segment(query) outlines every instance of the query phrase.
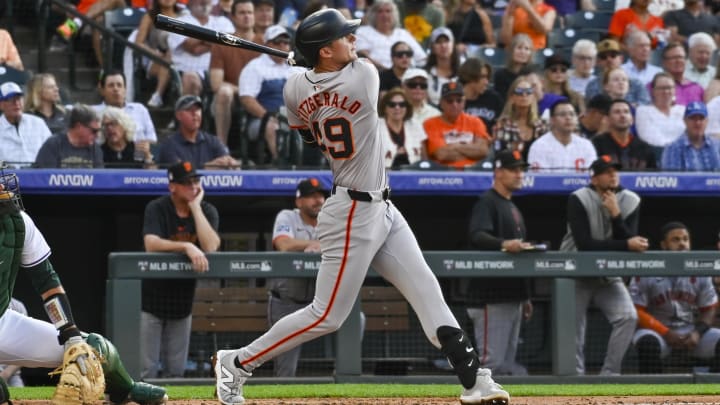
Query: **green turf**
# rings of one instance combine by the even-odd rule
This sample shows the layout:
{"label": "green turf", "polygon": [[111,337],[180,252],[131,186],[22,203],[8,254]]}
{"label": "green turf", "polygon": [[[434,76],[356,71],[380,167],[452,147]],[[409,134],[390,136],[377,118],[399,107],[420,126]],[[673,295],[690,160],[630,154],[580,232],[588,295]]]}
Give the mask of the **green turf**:
{"label": "green turf", "polygon": [[[325,385],[252,385],[245,388],[245,398],[296,398],[313,397],[342,398],[361,397],[365,398],[380,397],[453,397],[459,395],[461,389],[456,385],[433,385],[429,384],[419,385],[395,384],[378,385],[362,384],[329,384]],[[504,386],[512,396],[612,396],[693,395],[718,395],[720,391],[717,384],[660,384],[656,385],[636,384],[588,384],[584,385],[508,385]],[[181,400],[194,399],[212,399],[213,386],[170,386],[167,391],[171,399]],[[11,399],[49,399],[55,387],[26,387],[24,388],[11,388]]]}

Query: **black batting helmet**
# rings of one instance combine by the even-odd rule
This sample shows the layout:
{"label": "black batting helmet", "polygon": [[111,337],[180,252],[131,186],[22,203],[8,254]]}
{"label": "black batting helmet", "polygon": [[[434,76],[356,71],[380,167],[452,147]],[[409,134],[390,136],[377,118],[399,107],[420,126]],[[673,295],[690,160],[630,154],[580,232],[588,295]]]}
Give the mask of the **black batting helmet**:
{"label": "black batting helmet", "polygon": [[318,61],[318,53],[319,49],[337,39],[354,32],[360,24],[360,19],[347,20],[338,10],[328,8],[316,12],[303,19],[296,32],[295,41],[296,47],[302,55],[311,66],[315,66]]}

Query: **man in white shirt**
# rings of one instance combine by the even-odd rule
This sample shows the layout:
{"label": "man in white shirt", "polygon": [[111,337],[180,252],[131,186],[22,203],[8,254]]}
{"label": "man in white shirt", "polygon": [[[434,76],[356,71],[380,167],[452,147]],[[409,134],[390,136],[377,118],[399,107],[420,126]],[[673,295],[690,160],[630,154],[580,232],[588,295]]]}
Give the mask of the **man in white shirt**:
{"label": "man in white shirt", "polygon": [[[211,43],[198,39],[187,37],[183,35],[173,33],[168,36],[168,46],[172,53],[172,60],[182,76],[182,94],[200,95],[203,88],[203,80],[210,65],[210,57]],[[209,15],[213,5],[213,0],[191,0],[187,3],[190,14],[181,15],[178,19],[188,23],[224,33],[232,33],[236,30],[230,20],[223,16],[217,16]]]}
{"label": "man in white shirt", "polygon": [[710,35],[704,32],[698,32],[688,37],[688,58],[690,63],[686,65],[684,76],[686,79],[700,84],[706,90],[710,82],[715,76],[716,72],[716,68],[710,65],[713,53],[717,48],[715,41]]}
{"label": "man in white shirt", "polygon": [[591,142],[575,133],[577,126],[577,116],[573,106],[568,100],[560,100],[550,107],[550,115],[551,131],[540,137],[531,145],[528,155],[528,162],[533,169],[547,171],[566,171],[585,170],[597,157],[596,150]]}
{"label": "man in white shirt", "polygon": [[119,70],[109,70],[102,73],[98,85],[98,91],[103,99],[102,103],[92,106],[100,117],[107,106],[113,106],[124,110],[132,119],[135,124],[135,130],[133,138],[135,142],[144,141],[152,143],[157,142],[157,137],[154,125],[148,110],[144,105],[136,102],[126,102],[126,83],[124,73]]}
{"label": "man in white shirt", "polygon": [[0,162],[4,161],[11,167],[27,167],[33,163],[39,150],[45,141],[51,137],[51,132],[43,120],[36,116],[24,113],[24,92],[15,82],[5,82],[0,87],[0,109],[2,113],[0,120]]}
{"label": "man in white shirt", "polygon": [[649,63],[651,52],[651,43],[650,38],[645,31],[636,30],[626,36],[625,45],[629,56],[627,62],[622,65],[623,70],[627,73],[629,77],[639,80],[643,85],[647,85],[657,73],[662,72],[662,68]]}

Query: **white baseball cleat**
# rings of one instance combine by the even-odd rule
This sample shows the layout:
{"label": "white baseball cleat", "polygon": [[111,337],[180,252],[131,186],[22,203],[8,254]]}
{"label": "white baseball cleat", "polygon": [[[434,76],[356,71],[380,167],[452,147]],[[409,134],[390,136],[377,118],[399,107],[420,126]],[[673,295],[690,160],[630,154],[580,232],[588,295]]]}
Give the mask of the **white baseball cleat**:
{"label": "white baseball cleat", "polygon": [[471,388],[464,390],[460,398],[461,404],[502,405],[508,405],[510,402],[510,396],[502,387],[493,380],[489,369],[480,368],[477,372],[476,384]]}
{"label": "white baseball cleat", "polygon": [[236,351],[230,350],[219,350],[212,359],[216,382],[216,394],[220,402],[226,405],[241,405],[245,402],[242,389],[244,383],[252,374],[247,372],[242,369],[235,366],[234,359]]}

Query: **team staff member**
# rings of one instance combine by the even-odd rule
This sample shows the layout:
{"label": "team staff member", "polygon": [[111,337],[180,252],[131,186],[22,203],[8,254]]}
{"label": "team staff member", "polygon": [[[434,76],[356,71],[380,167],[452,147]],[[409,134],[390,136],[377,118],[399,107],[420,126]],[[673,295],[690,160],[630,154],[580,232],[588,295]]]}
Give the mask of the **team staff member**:
{"label": "team staff member", "polygon": [[[715,317],[718,299],[711,277],[686,276],[688,277],[634,277],[631,281],[629,288],[638,313],[638,328],[632,340],[638,351],[638,364],[640,373],[662,373],[662,360],[667,358],[675,350],[687,350],[696,359],[710,360],[710,372],[720,372],[720,329],[712,327]],[[662,250],[671,251],[689,251],[691,247],[691,239],[687,227],[679,222],[669,222],[661,228],[662,239],[660,243]]]}
{"label": "team staff member", "polygon": [[[301,181],[297,186],[295,202],[296,208],[292,210],[284,209],[277,214],[274,225],[273,238],[273,245],[276,250],[284,252],[305,252],[320,253],[320,247],[317,234],[317,217],[328,193],[321,185],[318,179],[312,178]],[[284,316],[301,309],[311,303],[315,292],[314,278],[273,278],[268,280],[269,297],[268,314],[269,323],[273,325]],[[274,358],[274,375],[278,377],[292,377],[296,375],[297,365],[302,347],[298,346]]]}
{"label": "team staff member", "polygon": [[[515,361],[521,323],[531,317],[533,309],[529,293],[530,279],[507,278],[472,278],[469,282],[466,301],[468,305],[467,312],[474,325],[476,343],[482,366],[491,369],[494,374],[527,375],[527,369]],[[469,233],[471,247],[478,250],[497,251],[516,253],[531,249],[533,245],[524,241],[526,237],[526,228],[522,214],[511,200],[512,193],[521,188],[525,170],[529,165],[523,161],[520,151],[503,150],[496,155],[494,161],[494,180],[492,188],[484,193],[475,204],[470,220]]]}
{"label": "team staff member", "polygon": [[472,165],[487,156],[488,150],[489,137],[485,125],[481,119],[464,112],[465,104],[465,99],[463,87],[460,83],[452,81],[442,85],[440,105],[442,115],[425,120],[423,125],[427,136],[427,146],[428,156],[433,160],[441,164],[457,168],[461,168]]}
{"label": "team staff member", "polygon": [[492,380],[490,370],[480,368],[477,354],[444,300],[438,281],[424,259],[413,233],[402,215],[390,200],[383,150],[383,139],[379,136],[377,107],[379,88],[378,71],[370,61],[358,59],[355,49],[355,32],[361,20],[346,20],[336,9],[323,9],[303,19],[297,31],[296,46],[314,69],[289,77],[284,92],[290,125],[298,130],[305,141],[318,146],[330,163],[333,174],[332,195],[325,203],[318,218],[318,234],[323,258],[316,280],[316,292],[312,304],[283,318],[261,337],[237,350],[219,350],[214,357],[217,396],[223,404],[240,404],[244,402],[242,387],[254,369],[270,359],[307,341],[337,330],[351,311],[370,266],[399,290],[413,307],[430,342],[448,358],[465,389],[460,398],[462,403],[471,404],[491,403],[508,404],[510,395]]}
{"label": "team staff member", "polygon": [[[168,399],[164,388],[140,382],[134,382],[125,369],[114,345],[99,334],[81,332],[74,321],[69,300],[59,278],[50,261],[51,251],[43,235],[23,209],[18,180],[15,174],[8,174],[0,167],[0,252],[0,338],[0,364],[28,367],[56,367],[62,364],[65,350],[84,339],[103,357],[102,366],[110,403],[135,402],[142,405],[163,405]],[[25,316],[9,308],[16,278],[19,271],[29,277],[35,289],[44,301],[44,306],[51,323]],[[9,392],[4,379],[0,378],[0,403],[10,402]]]}
{"label": "team staff member", "polygon": [[[649,246],[646,238],[637,236],[640,204],[640,197],[633,192],[620,187],[618,171],[622,166],[606,155],[602,155],[590,165],[590,185],[573,192],[568,201],[567,217],[568,231],[561,244],[560,251],[625,251],[644,252]],[[612,326],[606,353],[600,375],[619,375],[624,355],[632,339],[637,319],[637,315],[628,292],[620,277],[604,277],[576,279],[576,372],[581,375],[585,373],[584,347],[587,317],[587,310],[591,302],[599,307]]]}

